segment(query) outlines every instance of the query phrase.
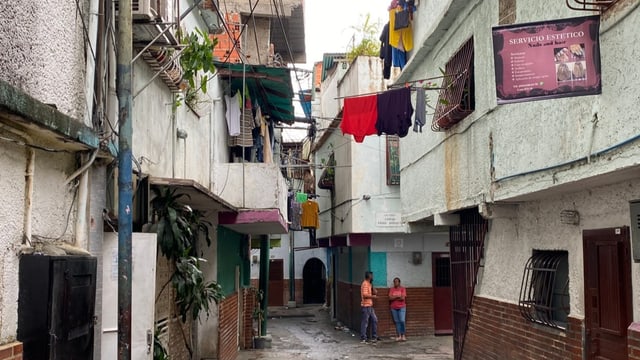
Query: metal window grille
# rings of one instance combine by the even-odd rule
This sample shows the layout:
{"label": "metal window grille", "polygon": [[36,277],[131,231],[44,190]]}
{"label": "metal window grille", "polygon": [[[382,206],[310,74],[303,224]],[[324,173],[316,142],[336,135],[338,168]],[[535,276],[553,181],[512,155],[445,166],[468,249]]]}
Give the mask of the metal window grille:
{"label": "metal window grille", "polygon": [[619,0],[565,0],[567,7],[573,10],[586,11],[597,11],[604,12],[615,4]]}
{"label": "metal window grille", "polygon": [[519,299],[519,308],[523,317],[532,322],[555,328],[566,329],[567,316],[570,310],[568,288],[569,283],[567,251],[534,251],[533,255],[527,261],[523,275]]}
{"label": "metal window grille", "polygon": [[441,92],[440,92],[431,127],[433,131],[442,131],[450,128],[473,112],[475,108],[473,70],[473,62],[474,44],[473,37],[466,42],[446,64],[444,78]]}

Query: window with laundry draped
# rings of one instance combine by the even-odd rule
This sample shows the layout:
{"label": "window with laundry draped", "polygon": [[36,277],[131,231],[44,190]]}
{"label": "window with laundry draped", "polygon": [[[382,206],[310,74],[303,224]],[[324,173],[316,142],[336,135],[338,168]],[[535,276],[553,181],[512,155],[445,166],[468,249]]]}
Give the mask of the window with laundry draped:
{"label": "window with laundry draped", "polygon": [[474,62],[474,42],[472,37],[457,51],[445,65],[443,80],[432,123],[432,131],[443,131],[449,129],[472,113],[475,109]]}

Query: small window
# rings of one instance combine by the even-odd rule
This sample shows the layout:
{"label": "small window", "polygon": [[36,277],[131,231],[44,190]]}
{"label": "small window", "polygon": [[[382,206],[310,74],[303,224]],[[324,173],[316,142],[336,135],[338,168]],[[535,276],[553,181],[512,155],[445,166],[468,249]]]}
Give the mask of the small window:
{"label": "small window", "polygon": [[399,142],[399,137],[395,135],[386,135],[386,153],[387,185],[400,185],[400,165]]}
{"label": "small window", "polygon": [[570,310],[569,301],[568,253],[564,251],[542,251],[534,250],[533,254],[526,263],[522,280],[519,301],[520,312],[524,318],[532,322],[560,329],[566,329],[567,319]]}
{"label": "small window", "polygon": [[432,123],[432,131],[442,131],[448,129],[465,118],[475,110],[475,91],[473,71],[474,57],[474,43],[472,37],[462,46],[446,64],[444,72],[444,77],[435,112]]}

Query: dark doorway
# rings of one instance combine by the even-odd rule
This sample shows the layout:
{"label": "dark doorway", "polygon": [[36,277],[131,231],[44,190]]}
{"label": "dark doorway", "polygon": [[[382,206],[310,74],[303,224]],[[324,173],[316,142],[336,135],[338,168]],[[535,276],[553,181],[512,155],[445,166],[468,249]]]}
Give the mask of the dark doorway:
{"label": "dark doorway", "polygon": [[268,306],[284,306],[284,266],[283,259],[271,259],[269,266],[269,279],[268,302]]}
{"label": "dark doorway", "polygon": [[588,359],[613,360],[628,360],[627,337],[627,329],[632,321],[631,269],[630,258],[629,227],[613,228],[583,231],[584,266],[585,282],[585,322]]}
{"label": "dark doorway", "polygon": [[303,270],[303,304],[322,304],[325,302],[326,280],[326,270],[324,264],[318,258],[310,258],[305,264]]}
{"label": "dark doorway", "polygon": [[432,270],[434,301],[434,326],[436,335],[447,335],[452,334],[453,324],[452,299],[450,267],[450,257],[449,253],[432,253]]}

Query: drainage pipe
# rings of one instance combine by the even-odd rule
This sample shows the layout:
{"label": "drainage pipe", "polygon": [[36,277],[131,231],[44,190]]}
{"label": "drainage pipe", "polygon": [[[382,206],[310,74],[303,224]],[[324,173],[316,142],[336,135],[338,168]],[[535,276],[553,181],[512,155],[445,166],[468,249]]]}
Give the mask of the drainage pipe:
{"label": "drainage pipe", "polygon": [[32,217],[33,180],[35,168],[35,151],[32,147],[28,146],[33,143],[32,138],[24,132],[0,123],[0,129],[3,129],[23,139],[25,144],[26,158],[25,183],[23,219],[23,235],[22,244],[28,243],[30,246],[32,235],[32,227],[31,223]]}

